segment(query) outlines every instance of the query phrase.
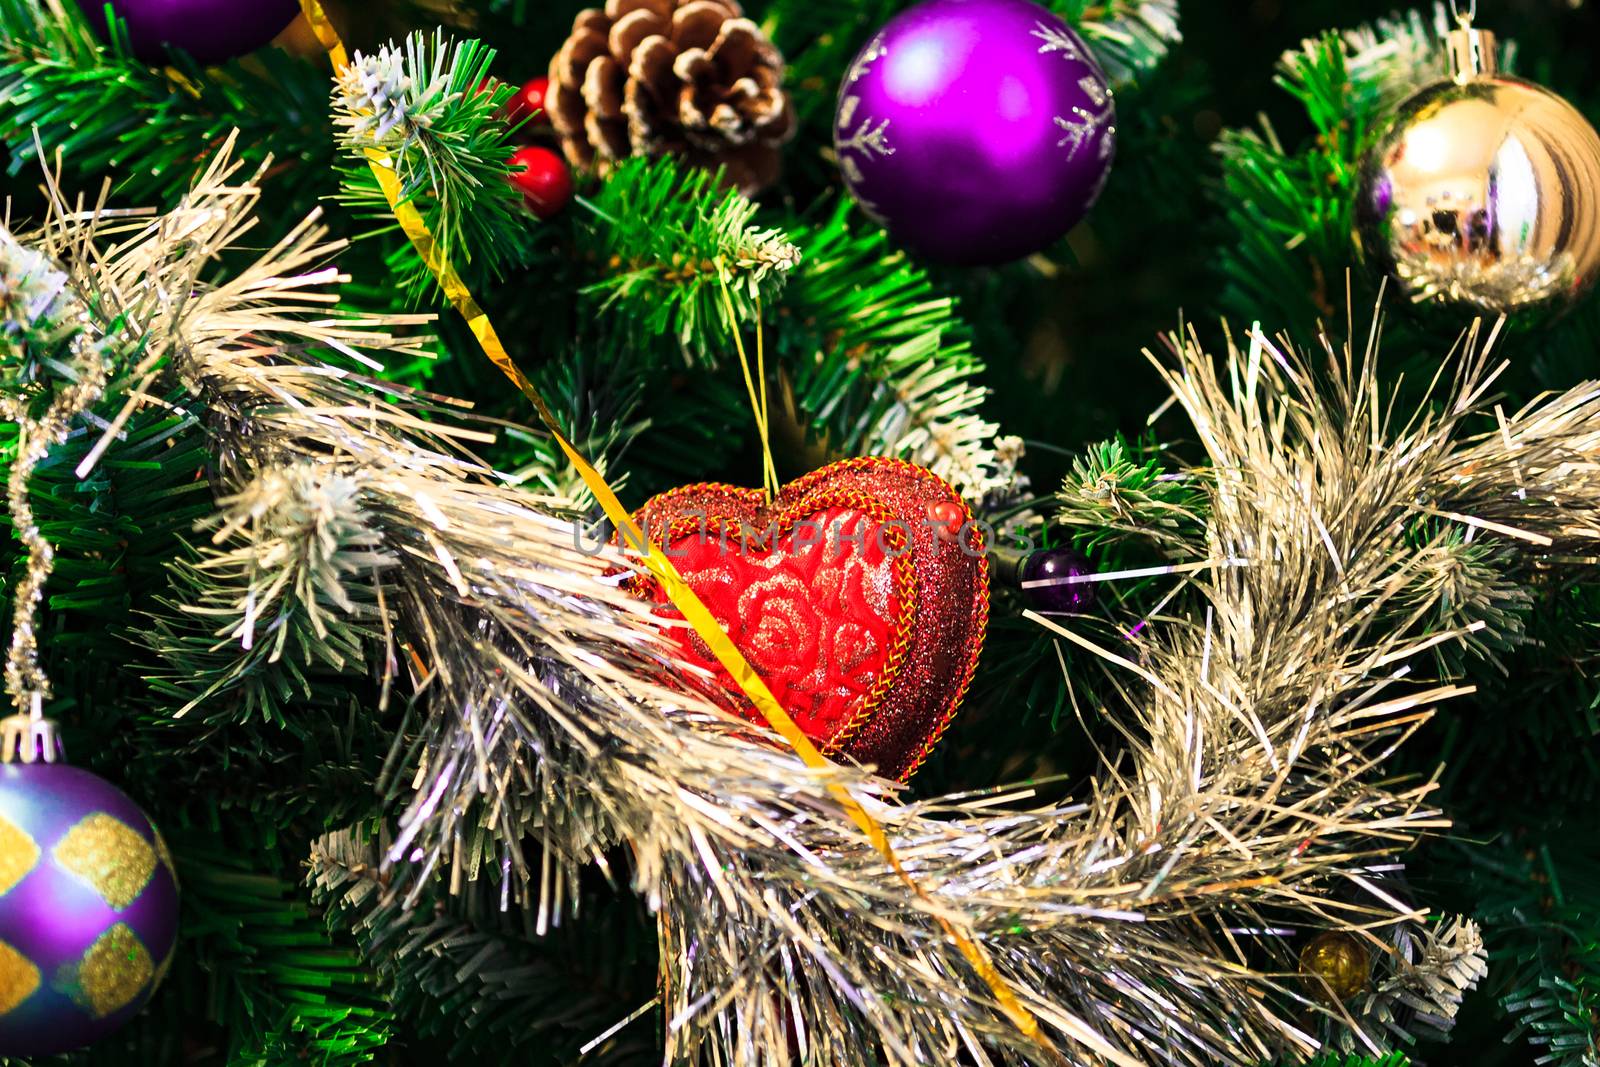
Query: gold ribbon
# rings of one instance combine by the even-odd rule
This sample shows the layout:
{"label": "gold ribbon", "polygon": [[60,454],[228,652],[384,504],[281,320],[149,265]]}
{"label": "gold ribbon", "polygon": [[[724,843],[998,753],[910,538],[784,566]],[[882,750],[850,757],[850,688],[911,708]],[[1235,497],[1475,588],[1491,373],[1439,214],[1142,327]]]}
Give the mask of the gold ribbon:
{"label": "gold ribbon", "polygon": [[[677,608],[768,723],[778,732],[809,768],[822,769],[831,765],[791,718],[666,555],[645,536],[603,478],[567,438],[545,400],[508,354],[489,320],[438,245],[416,206],[407,199],[390,154],[380,147],[364,148],[367,162],[402,229],[488,357],[531,402],[545,426],[622,536],[643,554],[643,565],[661,584],[671,603]],[[903,866],[879,823],[845,786],[829,782],[826,789],[906,885],[928,906],[930,913],[991,990],[1002,1010],[1018,1029],[1061,1063],[1066,1062],[973,938],[957,928]],[[302,11],[318,40],[330,56],[337,74],[349,66],[346,48],[317,0],[301,0]],[[764,476],[770,487],[775,479],[770,454],[764,450]],[[740,339],[739,345],[748,385],[750,375]],[[759,406],[764,439],[765,396]]]}

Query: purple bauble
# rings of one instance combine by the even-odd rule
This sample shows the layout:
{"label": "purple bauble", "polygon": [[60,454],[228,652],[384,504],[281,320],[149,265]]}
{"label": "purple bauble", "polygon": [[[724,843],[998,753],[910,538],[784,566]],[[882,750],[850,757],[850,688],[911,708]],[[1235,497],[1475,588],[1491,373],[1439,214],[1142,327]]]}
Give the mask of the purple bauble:
{"label": "purple bauble", "polygon": [[87,771],[62,764],[0,764],[0,1057],[49,1055],[90,1044],[124,1024],[145,1004],[166,970],[177,934],[178,890],[169,855],[157,832],[137,806],[114,786]]}
{"label": "purple bauble", "polygon": [[[159,64],[167,59],[166,45],[176,46],[206,65],[251,53],[271,42],[299,14],[299,0],[111,0],[110,7],[127,25],[132,50],[141,61]],[[105,0],[77,0],[91,23],[104,35],[106,27]]]}
{"label": "purple bauble", "polygon": [[[1060,547],[1033,552],[1024,562],[1020,574],[1023,591],[1033,605],[1040,611],[1056,613],[1082,613],[1095,601],[1094,582],[1068,580],[1083,578],[1094,573],[1094,567],[1084,556],[1069,549]],[[1044,584],[1032,585],[1035,581]]]}
{"label": "purple bauble", "polygon": [[856,200],[899,240],[933,259],[968,264],[1004,262],[1041,250],[1067,232],[1090,209],[1109,175],[1115,144],[1115,115],[1110,88],[1089,49],[1061,18],[1028,0],[927,0],[892,19],[859,53],[841,85],[835,123],[835,147],[845,180]]}

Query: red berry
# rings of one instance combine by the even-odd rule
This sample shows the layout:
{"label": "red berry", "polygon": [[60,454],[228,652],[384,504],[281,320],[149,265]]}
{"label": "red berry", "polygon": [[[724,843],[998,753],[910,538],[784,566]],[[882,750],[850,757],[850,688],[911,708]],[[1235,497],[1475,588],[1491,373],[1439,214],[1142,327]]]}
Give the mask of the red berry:
{"label": "red berry", "polygon": [[523,193],[530,209],[541,219],[552,218],[566,207],[573,195],[573,183],[568,167],[561,156],[548,148],[530,145],[517,149],[509,159],[510,182]]}
{"label": "red berry", "polygon": [[549,77],[539,76],[528,81],[518,89],[508,102],[506,106],[508,120],[514,125],[526,119],[529,126],[550,126],[550,121],[546,108],[549,85]]}

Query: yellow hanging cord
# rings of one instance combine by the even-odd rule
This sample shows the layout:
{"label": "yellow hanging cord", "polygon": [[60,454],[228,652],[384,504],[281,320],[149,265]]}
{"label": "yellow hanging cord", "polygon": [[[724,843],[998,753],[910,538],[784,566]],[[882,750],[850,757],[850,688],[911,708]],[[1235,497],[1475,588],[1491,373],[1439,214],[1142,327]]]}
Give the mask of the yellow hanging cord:
{"label": "yellow hanging cord", "polygon": [[[406,199],[391,157],[382,148],[366,148],[364,156],[400,226],[486,354],[531,402],[543,423],[628,544],[643,552],[643,564],[661,584],[665,593],[764,718],[780,734],[809,768],[824,769],[831,765],[786,712],[664,553],[643,534],[605,481],[568,440],[542,396],[509,356],[484,312],[438,246],[416,206]],[[828,782],[826,789],[901,879],[929,908],[930,913],[991,991],[1004,1013],[1023,1034],[1063,1065],[1067,1063],[974,939],[960,930],[904,868],[880,825],[845,786]],[[331,57],[336,73],[349,65],[345,46],[317,0],[301,0],[302,11],[319,41]],[[763,383],[760,425],[766,441]],[[773,461],[767,452],[763,463],[770,472]],[[758,364],[765,360],[758,346]],[[743,344],[737,342],[743,363]],[[731,299],[723,289],[731,311]]]}
{"label": "yellow hanging cord", "polygon": [[770,444],[764,358],[759,302],[756,309],[757,331],[757,364],[754,380],[759,382],[759,393],[752,379],[752,372],[735,311],[725,278],[721,282],[721,294],[732,332],[759,437],[762,452],[764,488],[770,503],[780,490]]}
{"label": "yellow hanging cord", "polygon": [[761,327],[761,308],[759,297],[756,301],[756,320],[757,376],[760,387],[760,408],[762,416],[762,444],[765,462],[771,486],[770,492],[775,496],[778,489],[777,475],[767,434],[770,424],[764,354],[764,332]]}

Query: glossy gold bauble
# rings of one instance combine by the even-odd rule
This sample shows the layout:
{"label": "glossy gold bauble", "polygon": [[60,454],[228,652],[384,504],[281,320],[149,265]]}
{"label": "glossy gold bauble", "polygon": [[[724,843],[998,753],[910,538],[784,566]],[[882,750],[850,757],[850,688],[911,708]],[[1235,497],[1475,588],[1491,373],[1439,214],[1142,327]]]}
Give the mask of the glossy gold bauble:
{"label": "glossy gold bauble", "polygon": [[1306,976],[1314,996],[1344,1002],[1366,989],[1371,967],[1371,957],[1362,941],[1354,934],[1343,931],[1330,931],[1319,935],[1306,944],[1300,955],[1301,972]]}
{"label": "glossy gold bauble", "polygon": [[1452,77],[1422,89],[1403,103],[1367,154],[1361,169],[1356,202],[1357,234],[1364,258],[1391,276],[1415,302],[1445,302],[1494,314],[1564,312],[1587,291],[1600,271],[1600,135],[1575,108],[1543,87],[1494,73],[1492,37],[1465,27],[1451,36]]}

